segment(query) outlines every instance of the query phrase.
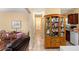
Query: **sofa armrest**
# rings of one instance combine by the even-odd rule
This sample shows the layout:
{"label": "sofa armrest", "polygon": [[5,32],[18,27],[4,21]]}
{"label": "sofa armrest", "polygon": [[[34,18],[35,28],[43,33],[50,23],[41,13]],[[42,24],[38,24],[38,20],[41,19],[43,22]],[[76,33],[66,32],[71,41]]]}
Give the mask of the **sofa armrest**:
{"label": "sofa armrest", "polygon": [[25,38],[27,37],[23,38],[20,38],[18,39],[9,46],[8,48],[10,48],[14,51],[16,51],[20,49],[22,46],[23,48],[23,45],[27,44],[28,46],[30,38],[30,37]]}

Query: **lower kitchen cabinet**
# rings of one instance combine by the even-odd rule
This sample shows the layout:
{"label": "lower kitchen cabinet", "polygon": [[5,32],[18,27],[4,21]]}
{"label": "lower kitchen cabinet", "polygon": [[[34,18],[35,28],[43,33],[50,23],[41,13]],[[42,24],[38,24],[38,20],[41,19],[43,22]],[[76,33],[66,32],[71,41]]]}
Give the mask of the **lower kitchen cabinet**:
{"label": "lower kitchen cabinet", "polygon": [[66,40],[70,42],[70,31],[66,30]]}
{"label": "lower kitchen cabinet", "polygon": [[70,42],[75,45],[79,45],[78,44],[79,39],[78,41],[79,37],[79,36],[78,32],[71,31],[70,34]]}

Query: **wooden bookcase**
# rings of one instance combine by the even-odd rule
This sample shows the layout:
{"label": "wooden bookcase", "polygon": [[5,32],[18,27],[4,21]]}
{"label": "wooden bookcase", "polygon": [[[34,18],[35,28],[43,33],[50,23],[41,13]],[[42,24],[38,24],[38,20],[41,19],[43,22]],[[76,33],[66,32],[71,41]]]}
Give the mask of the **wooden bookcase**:
{"label": "wooden bookcase", "polygon": [[66,24],[65,17],[63,15],[59,14],[52,14],[48,15],[45,15],[45,48],[57,48],[63,45],[66,45]]}

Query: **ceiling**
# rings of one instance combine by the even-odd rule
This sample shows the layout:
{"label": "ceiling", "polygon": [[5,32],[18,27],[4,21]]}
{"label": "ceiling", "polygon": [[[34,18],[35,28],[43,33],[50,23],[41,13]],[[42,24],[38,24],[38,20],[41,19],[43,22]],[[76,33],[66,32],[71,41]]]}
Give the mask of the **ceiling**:
{"label": "ceiling", "polygon": [[45,11],[45,8],[30,8],[28,9],[32,12],[41,12]]}
{"label": "ceiling", "polygon": [[0,8],[0,12],[24,12],[27,11],[23,8]]}
{"label": "ceiling", "polygon": [[[49,8],[30,8],[29,10],[32,12],[42,12],[48,9]],[[60,11],[62,14],[70,11],[74,9],[75,8],[59,8],[62,10]]]}
{"label": "ceiling", "polygon": [[32,12],[40,12],[46,10],[43,8],[0,8],[0,12],[23,12],[28,11],[29,13]]}
{"label": "ceiling", "polygon": [[[0,8],[0,12],[26,12],[26,11],[30,13],[31,12],[39,12],[39,13],[44,11],[48,8]],[[65,13],[75,8],[61,8],[61,13]]]}

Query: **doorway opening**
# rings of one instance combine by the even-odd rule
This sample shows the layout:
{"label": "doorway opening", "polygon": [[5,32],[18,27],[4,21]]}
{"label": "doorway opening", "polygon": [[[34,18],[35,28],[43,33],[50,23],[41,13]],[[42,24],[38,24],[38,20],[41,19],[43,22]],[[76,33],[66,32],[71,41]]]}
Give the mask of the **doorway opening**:
{"label": "doorway opening", "polygon": [[43,33],[42,26],[42,15],[35,15],[35,41],[34,50],[42,50],[44,45],[42,44],[44,43],[43,40],[43,36],[42,31]]}
{"label": "doorway opening", "polygon": [[35,15],[35,24],[36,32],[41,32],[42,30],[42,15]]}

